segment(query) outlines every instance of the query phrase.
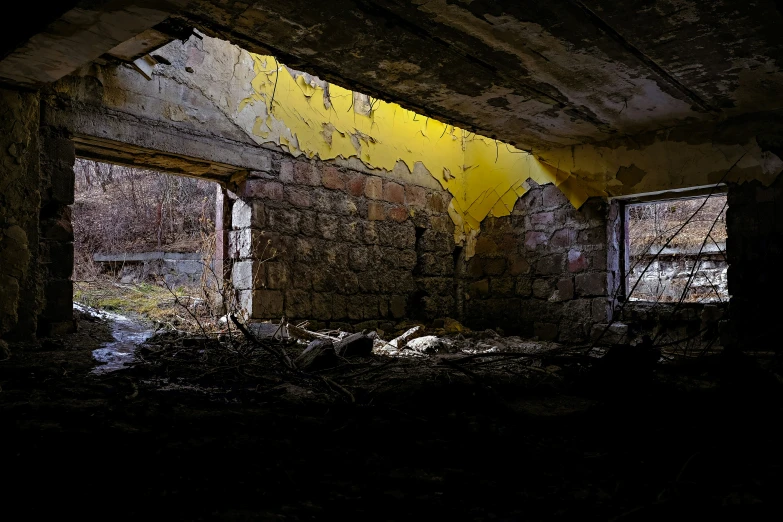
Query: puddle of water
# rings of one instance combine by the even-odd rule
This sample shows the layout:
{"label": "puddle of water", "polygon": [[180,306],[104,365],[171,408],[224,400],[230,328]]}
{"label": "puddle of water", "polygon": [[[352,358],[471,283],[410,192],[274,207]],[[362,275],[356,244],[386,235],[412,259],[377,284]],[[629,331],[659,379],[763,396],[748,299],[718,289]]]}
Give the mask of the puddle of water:
{"label": "puddle of water", "polygon": [[82,312],[111,322],[114,341],[106,343],[100,348],[92,352],[93,358],[100,363],[91,372],[95,374],[102,374],[122,369],[133,360],[133,355],[138,346],[151,337],[154,332],[146,326],[125,316],[105,311],[97,310],[74,302],[73,307]]}

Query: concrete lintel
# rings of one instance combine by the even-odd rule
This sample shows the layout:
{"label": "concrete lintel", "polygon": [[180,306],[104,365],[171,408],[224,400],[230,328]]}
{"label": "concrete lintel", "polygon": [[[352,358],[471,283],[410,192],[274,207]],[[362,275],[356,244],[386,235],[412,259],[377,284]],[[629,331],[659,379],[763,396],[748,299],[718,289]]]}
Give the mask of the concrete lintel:
{"label": "concrete lintel", "polygon": [[270,162],[270,152],[260,147],[234,142],[215,136],[200,135],[180,130],[173,126],[154,121],[147,121],[121,112],[105,110],[97,111],[89,105],[64,109],[51,109],[44,111],[44,124],[67,129],[73,136],[79,155],[85,158],[168,172],[175,174],[225,181],[243,171],[268,170]]}

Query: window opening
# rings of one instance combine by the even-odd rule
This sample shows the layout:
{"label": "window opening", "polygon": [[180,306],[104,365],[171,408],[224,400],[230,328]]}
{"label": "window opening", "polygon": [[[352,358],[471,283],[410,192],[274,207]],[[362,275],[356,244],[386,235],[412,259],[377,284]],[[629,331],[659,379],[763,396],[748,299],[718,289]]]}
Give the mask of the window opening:
{"label": "window opening", "polygon": [[626,298],[632,301],[663,302],[728,302],[726,244],[726,219],[727,200],[724,193],[705,196],[626,204],[625,251]]}

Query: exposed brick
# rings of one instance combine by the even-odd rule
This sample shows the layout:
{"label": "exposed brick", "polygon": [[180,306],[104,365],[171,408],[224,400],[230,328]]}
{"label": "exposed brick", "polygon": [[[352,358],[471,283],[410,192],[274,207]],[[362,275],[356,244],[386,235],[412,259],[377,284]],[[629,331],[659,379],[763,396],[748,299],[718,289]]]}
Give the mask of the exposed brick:
{"label": "exposed brick", "polygon": [[405,190],[403,185],[397,183],[392,181],[385,181],[383,188],[383,200],[393,203],[404,204],[405,202]]}
{"label": "exposed brick", "polygon": [[406,185],[405,190],[406,196],[408,204],[412,206],[422,208],[426,207],[427,201],[427,193],[425,189],[421,187],[413,185]]}
{"label": "exposed brick", "polygon": [[325,166],[322,171],[322,181],[325,188],[336,190],[344,190],[346,186],[343,174],[336,167],[330,166]]}
{"label": "exposed brick", "polygon": [[378,202],[369,202],[367,206],[367,219],[371,221],[381,221],[385,219],[385,209],[383,204]]}
{"label": "exposed brick", "polygon": [[[394,206],[389,210],[388,215],[391,220],[398,222],[404,222],[408,217],[408,212],[405,206]],[[368,214],[369,212],[369,206],[376,205],[373,203],[368,204]]]}
{"label": "exposed brick", "polygon": [[365,188],[366,176],[362,174],[354,173],[347,179],[346,184],[346,190],[351,196],[358,197],[362,196],[364,192]]}
{"label": "exposed brick", "polygon": [[379,177],[375,176],[369,176],[366,181],[365,185],[365,189],[364,193],[367,198],[375,200],[379,200],[383,199],[383,179]]}
{"label": "exposed brick", "polygon": [[321,185],[321,175],[315,165],[306,162],[298,161],[294,164],[293,175],[294,184],[295,183],[302,185],[317,186]]}

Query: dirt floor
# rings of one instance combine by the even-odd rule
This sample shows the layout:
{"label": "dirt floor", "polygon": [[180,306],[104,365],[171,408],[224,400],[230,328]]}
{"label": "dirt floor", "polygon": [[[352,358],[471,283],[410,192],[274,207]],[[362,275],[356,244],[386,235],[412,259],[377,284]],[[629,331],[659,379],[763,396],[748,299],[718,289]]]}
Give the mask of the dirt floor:
{"label": "dirt floor", "polygon": [[[5,520],[48,517],[110,520],[547,520],[780,519],[783,452],[781,441],[781,386],[771,360],[724,354],[658,365],[645,354],[588,356],[551,345],[520,344],[485,332],[458,337],[467,350],[407,357],[379,355],[338,360],[338,365],[315,372],[290,371],[266,348],[283,349],[293,360],[305,345],[268,340],[252,343],[165,334],[156,335],[137,351],[134,363],[118,371],[96,374],[92,351],[112,339],[110,323],[83,316],[78,333],[63,340],[13,348],[12,357],[0,363],[0,453],[3,512],[18,514]],[[479,345],[504,343],[503,355],[475,353]]]}

